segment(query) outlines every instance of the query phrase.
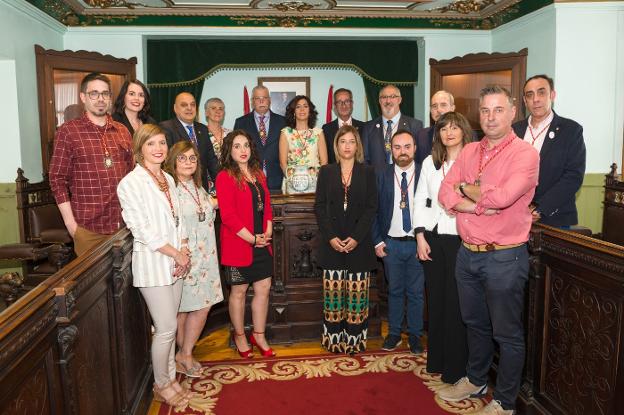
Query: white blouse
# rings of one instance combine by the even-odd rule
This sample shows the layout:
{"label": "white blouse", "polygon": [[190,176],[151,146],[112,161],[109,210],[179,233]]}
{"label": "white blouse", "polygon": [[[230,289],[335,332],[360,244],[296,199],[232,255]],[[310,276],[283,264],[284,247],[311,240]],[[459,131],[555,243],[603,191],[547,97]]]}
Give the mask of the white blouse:
{"label": "white blouse", "polygon": [[[439,234],[446,234],[457,235],[456,222],[455,217],[448,215],[438,200],[438,194],[442,181],[451,168],[454,161],[445,162],[439,170],[436,171],[431,154],[423,161],[417,188],[414,199],[414,210],[413,215],[414,225],[415,229],[420,227],[430,231],[437,225]],[[429,198],[430,202],[426,202]]]}

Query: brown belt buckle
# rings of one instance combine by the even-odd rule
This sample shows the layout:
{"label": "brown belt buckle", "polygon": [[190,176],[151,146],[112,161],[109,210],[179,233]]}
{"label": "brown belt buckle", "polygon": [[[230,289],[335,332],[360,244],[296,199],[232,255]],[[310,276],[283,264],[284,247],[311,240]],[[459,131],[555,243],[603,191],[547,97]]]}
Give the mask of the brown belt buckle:
{"label": "brown belt buckle", "polygon": [[494,251],[495,249],[495,245],[493,243],[489,243],[485,245],[485,250],[489,252],[490,251]]}

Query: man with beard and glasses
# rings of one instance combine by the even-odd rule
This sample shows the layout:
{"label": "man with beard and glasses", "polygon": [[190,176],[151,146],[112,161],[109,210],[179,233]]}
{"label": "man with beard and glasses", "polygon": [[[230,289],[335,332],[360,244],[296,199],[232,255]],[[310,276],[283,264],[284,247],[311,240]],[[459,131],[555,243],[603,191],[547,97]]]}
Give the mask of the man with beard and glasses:
{"label": "man with beard and glasses", "polygon": [[362,142],[364,149],[365,161],[374,166],[376,170],[383,169],[386,164],[392,164],[391,137],[400,129],[408,131],[413,137],[417,137],[419,131],[422,129],[423,125],[421,121],[402,114],[400,111],[400,105],[402,101],[400,90],[395,86],[390,84],[384,87],[379,94],[379,102],[382,115],[366,123],[362,129]]}
{"label": "man with beard and glasses", "polygon": [[365,123],[352,117],[353,109],[353,96],[351,90],[344,88],[340,88],[335,91],[333,96],[334,112],[336,114],[337,118],[330,122],[323,125],[322,127],[326,142],[329,164],[336,162],[336,156],[334,152],[334,139],[338,129],[344,125],[351,125],[355,127],[361,135],[361,130],[364,124]]}
{"label": "man with beard and glasses", "polygon": [[64,123],[56,132],[54,143],[54,150],[50,165],[49,174],[50,186],[68,231],[74,241],[74,250],[78,256],[86,253],[123,226],[120,204],[116,192],[118,183],[133,167],[130,133],[123,125],[113,120],[108,113],[112,102],[111,83],[107,76],[97,73],[90,73],[82,79],[80,90],[80,99],[86,110],[81,117]]}
{"label": "man with beard and glasses", "polygon": [[383,169],[377,171],[378,208],[373,227],[373,239],[376,255],[383,260],[385,273],[388,283],[388,318],[389,332],[381,349],[391,351],[398,347],[402,342],[401,333],[404,316],[407,317],[408,338],[410,351],[415,355],[423,351],[420,338],[423,324],[424,286],[424,271],[415,252],[417,252],[412,213],[414,205],[414,198],[421,166],[414,161],[416,148],[414,137],[409,131],[399,129],[392,138],[391,145],[393,164],[386,164]]}

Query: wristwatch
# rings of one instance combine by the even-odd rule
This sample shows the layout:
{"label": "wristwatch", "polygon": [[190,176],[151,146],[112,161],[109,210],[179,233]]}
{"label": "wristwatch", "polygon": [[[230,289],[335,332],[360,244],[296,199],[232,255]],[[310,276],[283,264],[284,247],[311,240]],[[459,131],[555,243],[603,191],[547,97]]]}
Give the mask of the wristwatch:
{"label": "wristwatch", "polygon": [[459,185],[459,189],[461,193],[464,197],[468,197],[465,192],[464,189],[467,184],[466,182],[461,182]]}

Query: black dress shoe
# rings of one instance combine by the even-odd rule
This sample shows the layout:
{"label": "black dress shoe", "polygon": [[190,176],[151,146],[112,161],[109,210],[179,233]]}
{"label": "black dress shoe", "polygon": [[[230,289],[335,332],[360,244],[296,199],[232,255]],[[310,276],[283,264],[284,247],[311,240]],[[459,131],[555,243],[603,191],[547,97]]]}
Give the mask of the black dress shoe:
{"label": "black dress shoe", "polygon": [[420,337],[414,336],[409,336],[408,343],[409,341],[408,346],[412,354],[419,354],[423,353],[424,350],[421,341]]}

